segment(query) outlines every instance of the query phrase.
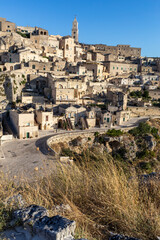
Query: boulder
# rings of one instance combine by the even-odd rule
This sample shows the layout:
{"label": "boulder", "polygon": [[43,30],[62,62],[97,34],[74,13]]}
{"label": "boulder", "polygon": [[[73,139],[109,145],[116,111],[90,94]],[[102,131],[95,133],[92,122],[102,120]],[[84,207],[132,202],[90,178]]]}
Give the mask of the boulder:
{"label": "boulder", "polygon": [[76,225],[75,221],[71,221],[58,215],[50,218],[46,216],[42,218],[35,222],[34,226],[33,224],[33,229],[37,235],[38,234],[39,236],[43,236],[48,240],[62,240],[73,239],[73,235],[75,230]]}
{"label": "boulder", "polygon": [[31,223],[33,224],[38,220],[48,215],[48,211],[44,208],[40,206],[34,205],[33,205],[26,207],[26,208],[14,211],[13,216],[15,220],[18,220],[24,223]]}

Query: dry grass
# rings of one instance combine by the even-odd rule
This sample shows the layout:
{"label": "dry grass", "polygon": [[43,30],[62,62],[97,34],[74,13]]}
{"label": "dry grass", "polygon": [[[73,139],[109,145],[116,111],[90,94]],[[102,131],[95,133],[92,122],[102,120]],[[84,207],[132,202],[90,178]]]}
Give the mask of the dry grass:
{"label": "dry grass", "polygon": [[8,183],[3,176],[0,185],[0,199],[1,201],[7,197],[12,195],[16,192],[21,193],[28,204],[37,204],[45,207],[50,210],[51,214],[54,205],[62,203],[67,203],[71,206],[72,210],[64,215],[77,221],[77,235],[85,237],[89,239],[107,239],[107,234],[109,230],[125,234],[147,240],[151,240],[156,239],[156,236],[160,236],[160,185],[154,181],[149,185],[144,185],[140,187],[134,172],[132,174],[132,180],[128,180],[128,176],[126,176],[122,169],[117,167],[109,156],[96,153],[93,160],[93,153],[91,154],[86,154],[83,158],[83,163],[65,167],[60,165],[57,168],[57,172],[44,178],[37,178],[34,183],[28,183],[26,182],[16,187],[11,183]]}

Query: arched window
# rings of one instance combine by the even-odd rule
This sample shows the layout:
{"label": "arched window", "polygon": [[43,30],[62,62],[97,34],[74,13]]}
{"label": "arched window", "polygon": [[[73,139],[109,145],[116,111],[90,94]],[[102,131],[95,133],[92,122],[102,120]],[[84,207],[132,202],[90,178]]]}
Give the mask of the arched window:
{"label": "arched window", "polygon": [[66,48],[66,50],[69,50],[69,45],[67,43]]}

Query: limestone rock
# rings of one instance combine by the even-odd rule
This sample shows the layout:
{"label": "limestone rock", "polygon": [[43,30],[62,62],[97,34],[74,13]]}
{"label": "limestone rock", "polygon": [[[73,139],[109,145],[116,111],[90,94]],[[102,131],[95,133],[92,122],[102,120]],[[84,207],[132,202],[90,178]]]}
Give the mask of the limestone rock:
{"label": "limestone rock", "polygon": [[64,240],[68,238],[72,239],[72,235],[73,235],[75,230],[76,224],[74,221],[71,221],[58,215],[51,218],[50,218],[46,216],[42,218],[35,222],[33,229],[38,235],[46,237],[46,239],[59,240]]}
{"label": "limestone rock", "polygon": [[147,148],[152,151],[154,150],[156,146],[156,142],[153,136],[148,134],[148,136],[147,134],[144,138],[147,145]]}
{"label": "limestone rock", "polygon": [[26,208],[14,211],[13,216],[16,220],[19,220],[25,223],[30,223],[34,224],[35,222],[41,218],[43,218],[43,217],[48,215],[48,211],[44,208],[36,205],[32,205],[28,207],[26,207]]}
{"label": "limestone rock", "polygon": [[7,199],[6,200],[4,204],[6,205],[4,206],[10,205],[14,206],[18,208],[20,208],[25,207],[23,206],[27,203],[23,200],[23,198],[21,194],[16,194],[18,195],[13,195],[13,196]]}

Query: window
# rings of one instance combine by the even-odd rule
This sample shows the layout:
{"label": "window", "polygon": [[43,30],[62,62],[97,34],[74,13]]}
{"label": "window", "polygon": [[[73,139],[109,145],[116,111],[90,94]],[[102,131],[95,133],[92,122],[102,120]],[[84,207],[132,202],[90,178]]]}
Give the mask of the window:
{"label": "window", "polygon": [[104,120],[106,120],[106,117],[104,117]]}
{"label": "window", "polygon": [[46,121],[48,121],[48,116],[46,116]]}
{"label": "window", "polygon": [[113,68],[114,69],[115,69],[114,65]]}
{"label": "window", "polygon": [[118,70],[118,67],[117,68]]}
{"label": "window", "polygon": [[129,69],[132,70],[132,68]]}
{"label": "window", "polygon": [[35,40],[35,43],[37,43],[37,40]]}
{"label": "window", "polygon": [[123,118],[123,121],[125,121],[125,118]]}
{"label": "window", "polygon": [[123,67],[121,67],[121,70],[123,70]]}
{"label": "window", "polygon": [[110,122],[110,120],[111,119],[107,118],[107,122]]}
{"label": "window", "polygon": [[32,69],[35,69],[35,65],[32,65]]}

